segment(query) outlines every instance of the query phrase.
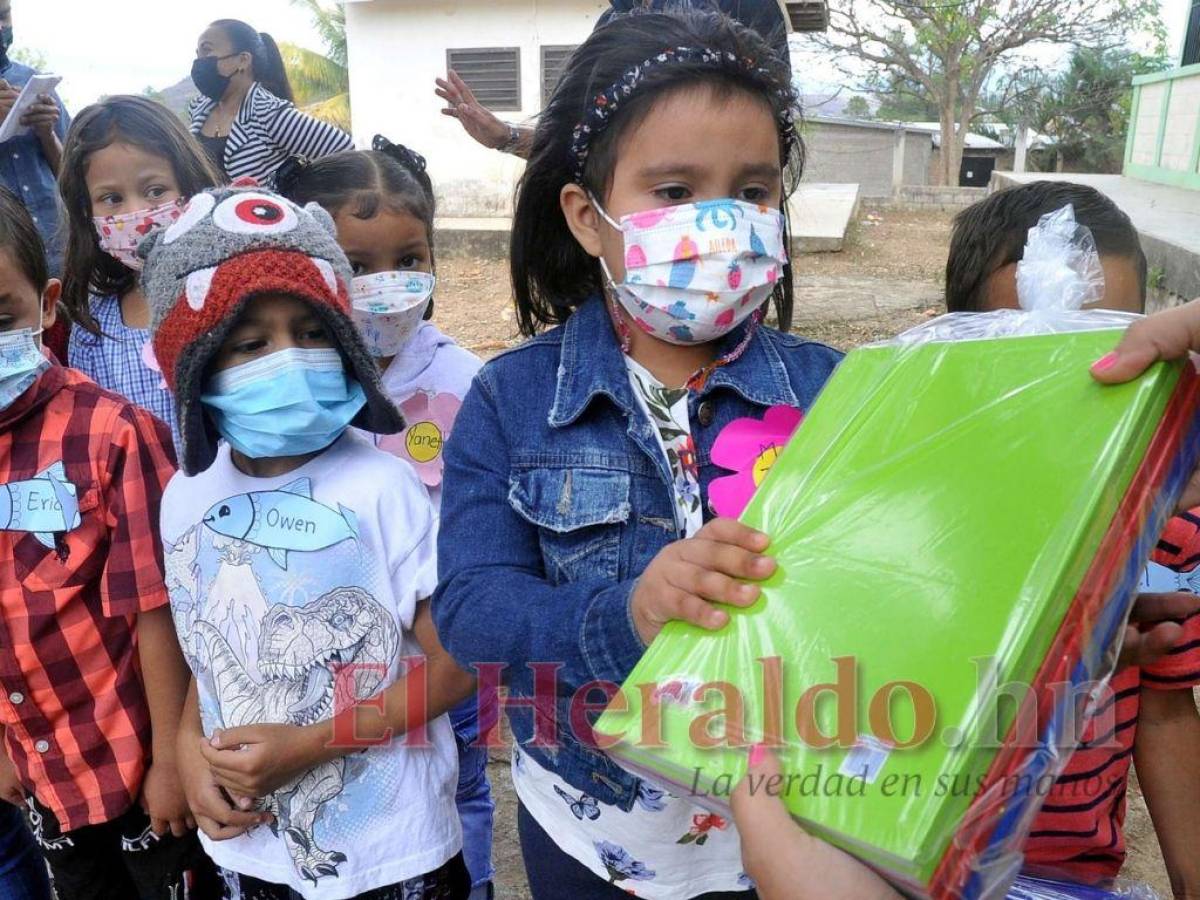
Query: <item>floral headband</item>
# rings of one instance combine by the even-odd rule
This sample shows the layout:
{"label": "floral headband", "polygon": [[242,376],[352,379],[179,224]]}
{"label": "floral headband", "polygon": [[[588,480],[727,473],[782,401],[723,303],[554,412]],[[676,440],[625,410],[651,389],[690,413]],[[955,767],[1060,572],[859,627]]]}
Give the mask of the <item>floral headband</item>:
{"label": "floral headband", "polygon": [[[774,76],[767,67],[758,65],[754,60],[740,57],[733,52],[694,47],[669,48],[631,68],[613,85],[594,99],[593,106],[574,130],[570,153],[574,162],[574,181],[582,183],[592,139],[604,130],[623,102],[633,94],[646,76],[667,66],[686,63],[728,69],[741,73],[749,73],[770,78]],[[785,150],[790,150],[795,138],[794,124],[795,116],[792,94],[788,88],[781,88],[776,91],[777,96],[784,101],[779,118],[779,125],[785,141]]]}

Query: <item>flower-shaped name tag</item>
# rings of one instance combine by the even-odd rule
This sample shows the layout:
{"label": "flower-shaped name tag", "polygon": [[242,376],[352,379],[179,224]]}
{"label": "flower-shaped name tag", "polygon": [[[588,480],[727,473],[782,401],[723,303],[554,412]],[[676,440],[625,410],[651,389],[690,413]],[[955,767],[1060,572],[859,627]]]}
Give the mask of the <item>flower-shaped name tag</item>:
{"label": "flower-shaped name tag", "polygon": [[399,456],[412,464],[422,482],[428,487],[435,487],[441,484],[443,469],[443,446],[451,431],[462,402],[460,398],[450,393],[440,393],[435,395],[419,390],[399,405],[406,422],[406,428],[397,435],[382,436],[379,441],[380,448]]}
{"label": "flower-shaped name tag", "polygon": [[803,419],[803,411],[787,406],[776,406],[769,409],[761,420],[750,417],[740,418],[729,423],[718,436],[713,446],[711,456],[713,463],[737,474],[714,479],[709,486],[709,499],[717,515],[737,518],[743,511],[756,490]]}

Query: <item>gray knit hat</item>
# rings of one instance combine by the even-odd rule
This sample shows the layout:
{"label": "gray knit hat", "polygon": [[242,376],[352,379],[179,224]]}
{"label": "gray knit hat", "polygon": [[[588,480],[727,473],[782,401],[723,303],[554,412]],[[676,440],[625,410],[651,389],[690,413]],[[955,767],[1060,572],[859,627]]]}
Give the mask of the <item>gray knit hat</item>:
{"label": "gray knit hat", "polygon": [[208,367],[249,299],[267,293],[286,294],[308,302],[323,320],[353,377],[363,386],[368,402],[352,423],[374,433],[389,434],[403,430],[403,419],[381,388],[377,366],[367,351],[351,319],[348,290],[351,277],[350,265],[336,242],[333,219],[315,203],[303,208],[261,189],[218,188],[194,196],[177,222],[145,239],[138,252],[146,260],[141,283],[152,313],[150,327],[154,352],[168,386],[175,394],[181,446],[177,448],[180,466],[189,475],[205,470],[215,458],[217,432],[199,401]]}

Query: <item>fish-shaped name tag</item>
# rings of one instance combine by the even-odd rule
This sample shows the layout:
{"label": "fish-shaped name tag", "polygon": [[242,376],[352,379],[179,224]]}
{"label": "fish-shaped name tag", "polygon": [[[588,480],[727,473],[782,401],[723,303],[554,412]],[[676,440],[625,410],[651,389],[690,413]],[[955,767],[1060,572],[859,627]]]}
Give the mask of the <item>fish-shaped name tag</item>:
{"label": "fish-shaped name tag", "polygon": [[81,524],[76,486],[68,481],[63,463],[59,460],[32,478],[0,485],[0,530],[32,533],[41,544],[52,550],[55,546],[55,534],[69,532]]}
{"label": "fish-shaped name tag", "polygon": [[348,539],[358,539],[358,522],[354,512],[339,504],[337,511],[312,499],[311,480],[304,476],[274,491],[258,491],[232,496],[213,505],[204,516],[203,523],[216,533],[263,547],[280,568],[287,569],[287,554],[291,551],[308,552],[325,549]]}
{"label": "fish-shaped name tag", "polygon": [[1138,587],[1140,593],[1166,593],[1181,592],[1200,593],[1200,567],[1188,572],[1178,572],[1159,564],[1150,561],[1139,580]]}

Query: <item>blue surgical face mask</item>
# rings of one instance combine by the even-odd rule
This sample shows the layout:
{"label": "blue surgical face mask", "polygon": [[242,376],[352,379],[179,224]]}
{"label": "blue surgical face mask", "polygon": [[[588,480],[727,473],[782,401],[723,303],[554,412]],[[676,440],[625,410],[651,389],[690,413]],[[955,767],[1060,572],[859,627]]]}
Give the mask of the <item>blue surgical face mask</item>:
{"label": "blue surgical face mask", "polygon": [[342,434],[367,401],[360,384],[347,375],[341,357],[334,348],[310,349],[289,348],[220,372],[213,376],[201,398],[222,437],[248,458],[266,458],[303,455],[325,449]]}
{"label": "blue surgical face mask", "polygon": [[30,388],[40,373],[50,366],[50,361],[41,353],[39,337],[43,330],[26,328],[0,333],[0,411],[9,408],[15,400]]}

